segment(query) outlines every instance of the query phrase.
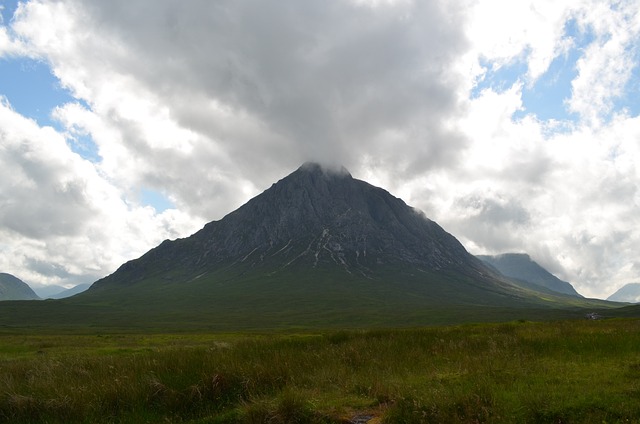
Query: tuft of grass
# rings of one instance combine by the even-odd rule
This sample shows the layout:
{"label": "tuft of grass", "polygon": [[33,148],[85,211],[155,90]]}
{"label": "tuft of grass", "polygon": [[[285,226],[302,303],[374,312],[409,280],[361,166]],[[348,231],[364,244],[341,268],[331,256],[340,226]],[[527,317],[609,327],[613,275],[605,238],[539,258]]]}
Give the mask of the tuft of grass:
{"label": "tuft of grass", "polygon": [[313,411],[312,406],[308,400],[290,390],[285,390],[274,399],[261,399],[244,405],[241,421],[245,423],[251,423],[260,424],[264,423],[285,424],[329,423],[334,421]]}

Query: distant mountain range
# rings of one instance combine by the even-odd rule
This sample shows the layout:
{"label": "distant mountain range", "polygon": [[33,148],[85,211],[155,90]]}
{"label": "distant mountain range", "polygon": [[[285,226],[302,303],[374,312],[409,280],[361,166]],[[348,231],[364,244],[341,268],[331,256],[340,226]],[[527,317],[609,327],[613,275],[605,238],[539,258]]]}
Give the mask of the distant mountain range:
{"label": "distant mountain range", "polygon": [[612,301],[621,302],[636,303],[640,303],[640,283],[630,283],[623,286],[610,296],[609,296],[607,300]]}
{"label": "distant mountain range", "polygon": [[541,287],[548,290],[573,296],[582,297],[574,288],[570,283],[561,280],[549,272],[534,261],[527,254],[515,253],[507,253],[493,256],[487,255],[480,255],[476,257],[493,267],[502,274],[522,282],[528,286],[540,290]]}
{"label": "distant mountain range", "polygon": [[72,296],[81,293],[89,288],[92,284],[80,284],[68,289],[62,286],[52,285],[33,288],[26,283],[11,274],[5,273],[0,273],[0,300],[29,300],[52,299],[60,299]]}
{"label": "distant mountain range", "polygon": [[87,290],[92,284],[79,284],[71,288],[67,288],[60,286],[56,286],[52,287],[52,290],[48,290],[46,295],[42,293],[39,293],[37,289],[36,291],[42,299],[61,299],[65,298],[70,297],[83,292]]}
{"label": "distant mountain range", "polygon": [[36,300],[40,298],[36,294],[25,282],[10,274],[4,273],[0,273],[0,301],[13,300]]}

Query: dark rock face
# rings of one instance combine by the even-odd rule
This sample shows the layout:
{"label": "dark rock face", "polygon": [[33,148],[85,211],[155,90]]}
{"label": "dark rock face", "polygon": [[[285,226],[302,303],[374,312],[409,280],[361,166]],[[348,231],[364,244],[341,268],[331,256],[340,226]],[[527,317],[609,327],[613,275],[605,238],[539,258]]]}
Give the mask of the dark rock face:
{"label": "dark rock face", "polygon": [[397,266],[409,266],[431,271],[452,269],[467,275],[494,274],[477,259],[468,253],[460,243],[437,224],[386,191],[354,178],[344,169],[328,170],[315,163],[306,163],[297,170],[219,221],[213,221],[189,238],[166,241],[137,260],[126,263],[116,272],[118,281],[134,282],[152,275],[172,271],[183,279],[188,279],[222,267],[241,267],[245,269],[263,269],[268,272],[295,267],[310,269],[321,267],[338,267],[347,273],[367,276],[374,275],[378,267]]}
{"label": "dark rock face", "polygon": [[499,255],[492,256],[486,255],[478,256],[479,259],[496,268],[499,272],[508,277],[543,287],[552,291],[579,297],[582,297],[573,287],[570,283],[561,280],[550,273],[530,258],[528,254],[510,253],[506,253]]}
{"label": "dark rock face", "polygon": [[5,273],[0,273],[0,300],[35,300],[39,299],[35,292],[25,283],[13,275]]}

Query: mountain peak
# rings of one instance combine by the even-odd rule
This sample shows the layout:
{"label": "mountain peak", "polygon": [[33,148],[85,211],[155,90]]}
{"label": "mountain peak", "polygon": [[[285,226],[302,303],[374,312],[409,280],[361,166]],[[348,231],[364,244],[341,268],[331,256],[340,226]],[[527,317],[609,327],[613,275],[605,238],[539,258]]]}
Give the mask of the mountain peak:
{"label": "mountain peak", "polygon": [[307,162],[238,209],[230,213],[221,220],[208,223],[202,230],[187,239],[165,242],[139,260],[125,265],[123,271],[112,278],[131,282],[145,277],[143,270],[149,266],[159,272],[175,271],[185,279],[214,272],[220,269],[237,269],[239,273],[260,269],[273,275],[290,269],[324,269],[335,268],[347,275],[358,275],[368,278],[377,275],[379,270],[412,266],[423,270],[417,272],[438,272],[444,269],[475,276],[488,271],[482,264],[469,254],[459,242],[434,222],[385,190],[354,178],[344,167],[328,166],[313,162]]}
{"label": "mountain peak", "polygon": [[530,256],[526,253],[503,253],[495,256],[499,257],[497,258],[504,259],[515,259],[525,261],[533,262],[533,261]]}
{"label": "mountain peak", "polygon": [[333,165],[323,164],[316,162],[310,162],[310,161],[302,164],[294,174],[299,173],[311,175],[318,175],[336,177],[345,177],[351,179],[352,177],[350,173],[344,166],[340,165]]}

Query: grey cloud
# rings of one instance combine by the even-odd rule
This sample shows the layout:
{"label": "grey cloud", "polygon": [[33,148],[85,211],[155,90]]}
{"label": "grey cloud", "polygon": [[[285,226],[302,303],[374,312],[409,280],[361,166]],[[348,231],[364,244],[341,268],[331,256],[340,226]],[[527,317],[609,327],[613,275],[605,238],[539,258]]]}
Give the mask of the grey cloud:
{"label": "grey cloud", "polygon": [[24,265],[32,271],[47,277],[54,277],[59,278],[64,280],[68,280],[74,276],[70,273],[63,267],[58,264],[53,263],[34,258],[26,258]]}
{"label": "grey cloud", "polygon": [[501,173],[502,180],[507,182],[520,181],[524,182],[528,186],[543,186],[546,178],[554,169],[555,165],[553,159],[540,149],[527,157],[517,158],[513,163],[505,166]]}
{"label": "grey cloud", "polygon": [[[191,158],[193,169],[219,166],[221,173],[233,171],[244,176],[260,187],[265,175],[275,175],[273,169],[292,169],[306,159],[338,163],[357,168],[365,155],[382,158],[385,165],[410,174],[423,173],[432,168],[454,163],[466,140],[442,125],[457,107],[455,74],[449,68],[467,45],[461,30],[463,18],[457,11],[439,2],[419,2],[374,8],[338,0],[320,2],[239,0],[235,1],[200,1],[177,5],[173,1],[124,2],[83,1],[75,3],[86,11],[88,20],[110,44],[123,45],[127,53],[105,47],[103,60],[116,72],[128,75],[160,97],[162,103],[170,108],[172,118],[205,137]],[[196,189],[210,194],[202,184],[191,185],[192,190],[170,185],[179,178],[164,172],[148,178],[159,180],[166,176],[165,183],[173,195],[190,201],[197,197]],[[132,153],[149,158],[151,167],[159,169],[153,161],[162,159],[141,150],[133,133],[127,141]],[[236,122],[212,116],[210,106],[213,100],[235,117],[244,116]],[[227,159],[211,156],[206,143],[221,147]],[[255,133],[247,132],[242,121],[254,123],[261,130]],[[397,134],[392,140],[382,136],[389,132]]]}
{"label": "grey cloud", "polygon": [[464,211],[465,215],[473,217],[473,218],[488,224],[495,225],[510,224],[523,225],[529,222],[529,214],[525,208],[516,200],[512,198],[506,198],[499,196],[496,198],[477,195],[457,199],[455,203],[460,210]]}
{"label": "grey cloud", "polygon": [[605,235],[597,235],[588,228],[578,228],[573,234],[567,235],[564,239],[566,245],[574,249],[580,253],[581,261],[580,265],[575,271],[581,279],[581,283],[587,286],[596,286],[602,283],[602,275],[615,275],[623,266],[627,265],[628,256],[622,256],[619,252],[627,252],[634,244],[635,235],[630,232],[612,230]]}
{"label": "grey cloud", "polygon": [[[586,199],[586,203],[600,203],[605,202],[608,204],[616,204],[620,203],[628,205],[631,205],[640,198],[640,189],[635,175],[617,172],[606,175],[601,175],[592,179],[596,182],[591,189],[590,194]],[[636,203],[635,207],[640,208],[640,204]],[[634,213],[637,211],[631,210],[630,212]]]}
{"label": "grey cloud", "polygon": [[46,150],[36,147],[37,143],[47,141],[23,140],[18,143],[12,143],[7,140],[8,134],[0,134],[0,141],[5,146],[0,152],[0,161],[2,165],[0,187],[0,225],[31,238],[46,238],[50,236],[79,234],[87,220],[96,212],[86,199],[86,183],[80,175],[73,175],[68,168],[69,164],[51,157]]}
{"label": "grey cloud", "polygon": [[521,251],[522,247],[526,242],[526,235],[531,223],[531,217],[526,208],[516,198],[501,196],[476,194],[457,199],[454,204],[451,216],[442,218],[443,225],[455,234],[473,242],[477,246],[490,253],[501,253],[513,251]]}

